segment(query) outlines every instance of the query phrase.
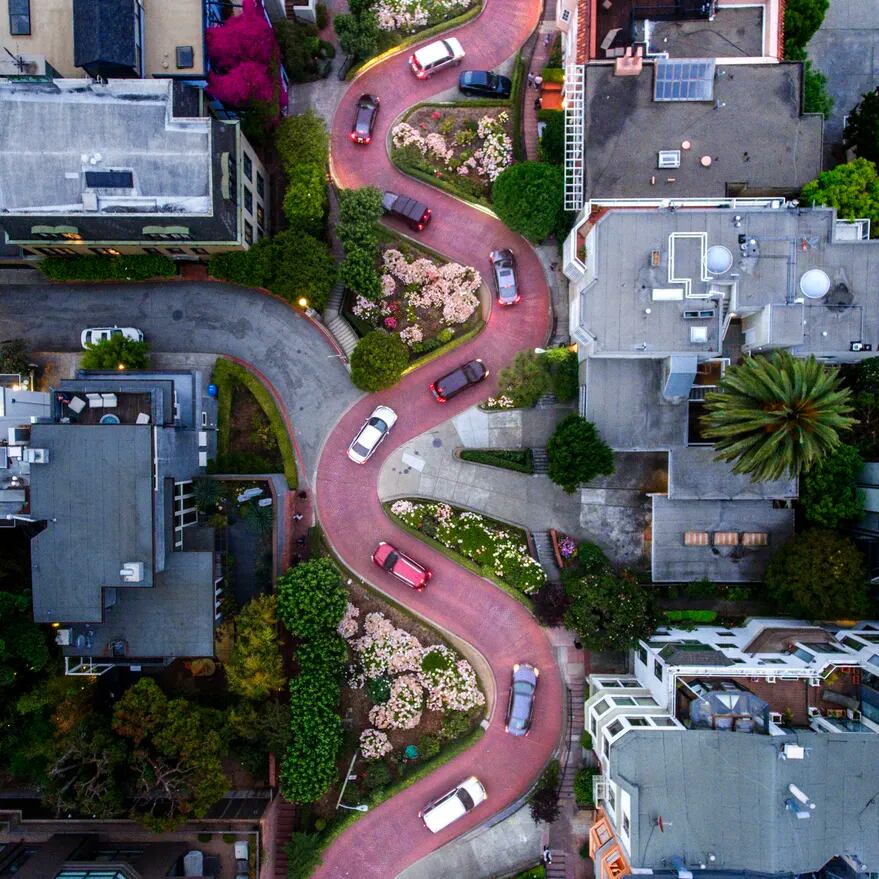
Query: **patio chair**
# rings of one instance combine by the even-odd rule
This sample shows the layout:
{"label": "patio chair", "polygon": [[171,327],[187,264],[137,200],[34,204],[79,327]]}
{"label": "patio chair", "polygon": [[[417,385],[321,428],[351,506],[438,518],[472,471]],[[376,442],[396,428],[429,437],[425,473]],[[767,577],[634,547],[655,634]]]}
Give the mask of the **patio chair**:
{"label": "patio chair", "polygon": [[118,403],[116,394],[112,393],[102,393],[101,395],[103,402],[104,408],[113,408],[117,407]]}
{"label": "patio chair", "polygon": [[739,545],[739,533],[735,531],[715,531],[713,534],[713,545],[717,547],[734,547]]}
{"label": "patio chair", "polygon": [[146,413],[138,413],[136,420],[136,424],[141,425],[146,425],[150,423],[150,415]]}
{"label": "patio chair", "polygon": [[78,416],[86,407],[86,401],[78,396],[73,396],[71,400],[67,404],[68,408]]}
{"label": "patio chair", "polygon": [[103,408],[104,402],[101,393],[87,393],[86,397],[88,401],[88,406],[91,408]]}
{"label": "patio chair", "polygon": [[708,546],[709,542],[709,536],[707,531],[686,531],[684,534],[684,546]]}

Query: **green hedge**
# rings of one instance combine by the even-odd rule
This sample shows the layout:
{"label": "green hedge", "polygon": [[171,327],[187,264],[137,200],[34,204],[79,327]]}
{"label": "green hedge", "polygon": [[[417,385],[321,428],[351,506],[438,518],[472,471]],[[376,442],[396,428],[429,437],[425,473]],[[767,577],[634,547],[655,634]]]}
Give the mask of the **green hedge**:
{"label": "green hedge", "polygon": [[285,423],[270,392],[256,376],[248,370],[232,361],[221,358],[216,362],[212,376],[212,382],[218,386],[218,455],[229,455],[232,392],[235,384],[242,384],[253,394],[267,418],[277,441],[282,458],[285,478],[290,489],[296,489],[298,482],[298,477],[295,456],[291,440]]}
{"label": "green hedge", "polygon": [[531,449],[515,450],[497,450],[465,449],[460,452],[460,458],[466,461],[489,466],[506,469],[521,473],[533,474],[533,461]]}
{"label": "green hedge", "polygon": [[464,201],[484,207],[490,207],[491,203],[487,198],[476,194],[459,185],[457,179],[458,175],[449,175],[449,177],[438,177],[407,161],[400,154],[402,150],[394,149],[391,153],[392,162],[401,172],[415,179],[436,187]]}
{"label": "green hedge", "polygon": [[46,277],[56,281],[79,280],[116,280],[141,281],[161,277],[170,277],[177,274],[177,266],[173,261],[165,256],[142,254],[110,256],[83,254],[69,257],[48,257],[38,262],[38,267]]}
{"label": "green hedge", "polygon": [[562,68],[544,67],[541,72],[544,83],[564,83],[565,73]]}
{"label": "green hedge", "polygon": [[526,81],[526,63],[520,50],[516,57],[512,73],[511,102],[512,147],[515,161],[524,161],[527,157],[525,151],[522,120],[523,106],[522,92]]}
{"label": "green hedge", "polygon": [[718,617],[717,612],[709,610],[673,610],[664,612],[665,618],[670,622],[683,622],[709,624],[713,623]]}

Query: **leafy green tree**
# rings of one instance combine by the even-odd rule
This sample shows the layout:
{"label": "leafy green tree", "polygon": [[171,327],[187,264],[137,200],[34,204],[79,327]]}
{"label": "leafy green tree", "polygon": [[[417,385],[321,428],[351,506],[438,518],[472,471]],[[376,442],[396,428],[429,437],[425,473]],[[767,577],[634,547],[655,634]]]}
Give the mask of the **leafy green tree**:
{"label": "leafy green tree", "polygon": [[848,383],[853,386],[855,415],[859,423],[857,431],[852,432],[849,441],[857,446],[864,460],[869,461],[879,460],[879,356],[862,360],[856,367],[842,367],[850,373],[854,370],[854,378]]}
{"label": "leafy green tree", "polygon": [[821,25],[829,4],[829,0],[786,0],[784,7],[784,25],[785,57],[794,60],[798,59],[811,38]]}
{"label": "leafy green tree", "polygon": [[380,33],[376,15],[370,11],[359,15],[344,13],[334,17],[333,24],[342,50],[347,54],[359,59],[367,59],[378,52]]}
{"label": "leafy green tree", "polygon": [[310,108],[305,113],[286,117],[281,121],[275,133],[275,146],[287,174],[299,164],[312,164],[323,168],[327,166],[329,155],[329,137],[325,121]]}
{"label": "leafy green tree", "polygon": [[863,493],[857,488],[856,478],[864,462],[856,446],[843,444],[833,453],[818,463],[802,477],[800,484],[800,502],[809,521],[830,528],[836,528],[843,521],[857,518],[863,511]]}
{"label": "leafy green tree", "polygon": [[547,350],[543,356],[549,370],[551,383],[551,391],[559,402],[570,402],[576,399],[579,392],[579,360],[577,351],[562,347]]}
{"label": "leafy green tree", "polygon": [[545,127],[539,143],[539,153],[541,161],[552,164],[561,165],[564,161],[565,132],[564,111],[557,111],[544,111],[545,121]]}
{"label": "leafy green tree", "polygon": [[559,782],[561,769],[559,760],[552,760],[544,770],[536,786],[529,799],[529,806],[532,819],[536,822],[553,823],[559,815],[559,805],[558,801],[560,789]]}
{"label": "leafy green tree", "polygon": [[303,639],[310,639],[334,630],[344,615],[347,604],[347,596],[339,571],[330,559],[319,558],[301,563],[290,569],[277,580],[276,589],[278,600],[278,615],[291,633]]}
{"label": "leafy green tree", "polygon": [[13,338],[0,342],[0,373],[25,375],[29,373],[30,365],[30,354],[24,340]]}
{"label": "leafy green tree", "polygon": [[235,619],[235,637],[230,657],[225,666],[228,687],[231,692],[249,699],[263,699],[280,691],[284,686],[285,678],[278,634],[277,599],[275,595],[259,595],[245,605]]}
{"label": "leafy green tree", "polygon": [[348,253],[351,248],[358,247],[366,251],[374,251],[377,246],[379,238],[379,230],[378,221],[383,214],[382,203],[382,192],[378,188],[370,186],[352,190],[340,190],[338,195],[339,201],[339,213],[336,228],[336,233]]}
{"label": "leafy green tree", "polygon": [[290,168],[287,173],[287,186],[283,203],[284,213],[293,229],[307,232],[314,235],[323,233],[327,204],[327,184],[325,171],[320,165],[309,163],[301,163]]}
{"label": "leafy green tree", "polygon": [[335,279],[335,262],[328,245],[308,234],[287,230],[276,235],[270,240],[273,251],[272,276],[268,286],[270,290],[291,302],[296,302],[303,296],[315,311],[323,311]]}
{"label": "leafy green tree", "polygon": [[315,71],[315,59],[320,51],[319,29],[313,24],[283,19],[273,21],[272,26],[280,48],[283,65],[290,80],[297,83],[306,82]]}
{"label": "leafy green tree", "polygon": [[376,330],[361,338],[351,355],[350,361],[351,369],[351,379],[355,386],[363,390],[373,392],[385,389],[392,386],[398,382],[409,361],[408,348],[398,335]]}
{"label": "leafy green tree", "polygon": [[779,479],[786,474],[794,477],[808,470],[840,445],[838,432],[849,429],[856,421],[848,415],[852,411],[850,390],[842,387],[838,370],[821,364],[811,355],[807,358],[796,358],[783,350],[769,358],[758,356],[746,359],[739,365],[728,369],[721,381],[719,391],[706,395],[706,413],[702,419],[705,435],[715,441],[717,460],[734,463],[733,472],[750,475],[754,482]]}
{"label": "leafy green tree", "polygon": [[564,585],[571,601],[565,616],[565,625],[574,632],[587,650],[624,650],[635,646],[638,640],[649,637],[658,625],[659,617],[651,591],[638,583],[634,576],[626,572],[618,575],[609,570],[594,574],[588,574]]}
{"label": "leafy green tree", "polygon": [[128,740],[132,755],[128,772],[134,802],[131,817],[156,831],[170,830],[190,819],[203,818],[211,807],[221,798],[229,786],[221,763],[227,751],[221,713],[200,707],[182,698],[168,699],[152,678],[142,678],[127,691],[114,707],[112,727],[116,734]]}
{"label": "leafy green tree", "polygon": [[501,369],[499,373],[499,394],[512,398],[513,406],[527,408],[535,405],[540,396],[549,391],[550,377],[546,364],[542,356],[529,349],[517,352],[511,365]]}
{"label": "leafy green tree", "polygon": [[320,836],[316,834],[294,832],[291,836],[290,841],[284,845],[284,849],[287,859],[288,879],[308,879],[316,868],[322,863]]}
{"label": "leafy green tree", "polygon": [[581,483],[586,483],[600,475],[611,475],[614,471],[613,452],[601,438],[593,424],[573,412],[559,423],[547,445],[547,455],[549,459],[548,475],[551,480],[560,486],[568,493],[573,493]]}
{"label": "leafy green tree", "polygon": [[126,369],[143,369],[147,366],[148,352],[148,343],[144,341],[136,341],[125,338],[120,334],[88,345],[82,357],[81,364],[82,368],[90,370],[108,370],[122,367]]}
{"label": "leafy green tree", "polygon": [[810,620],[826,620],[844,617],[857,617],[867,606],[867,588],[861,554],[852,541],[829,530],[814,528],[803,532],[784,544],[771,559],[766,572],[766,589],[780,611]]}
{"label": "leafy green tree", "polygon": [[870,218],[871,222],[871,236],[876,238],[879,233],[879,178],[875,164],[864,158],[858,158],[851,162],[837,166],[820,174],[818,178],[805,185],[801,193],[801,201],[808,205],[823,205],[836,208],[840,219]]}
{"label": "leafy green tree", "polygon": [[29,592],[15,592],[0,591],[0,690],[11,687],[15,684],[18,675],[33,675],[46,667],[50,657],[44,630],[33,622],[31,611],[31,597]]}
{"label": "leafy green tree", "polygon": [[526,161],[514,164],[503,171],[494,182],[492,190],[493,207],[500,218],[509,228],[523,235],[533,242],[540,243],[557,228],[563,213],[563,168],[558,165]]}
{"label": "leafy green tree", "polygon": [[574,781],[574,794],[576,802],[580,807],[591,808],[594,806],[593,788],[593,778],[600,772],[596,768],[590,767],[586,767],[579,770],[576,775]]}
{"label": "leafy green tree", "polygon": [[804,64],[804,110],[808,113],[822,113],[826,119],[831,115],[834,104],[833,98],[828,94],[826,86],[826,76],[821,72],[813,68],[810,61],[806,60]]}
{"label": "leafy green tree", "polygon": [[858,157],[875,163],[879,162],[879,86],[873,91],[863,94],[860,102],[847,117],[844,133],[844,144],[846,148],[854,149]]}
{"label": "leafy green tree", "polygon": [[327,630],[301,643],[296,649],[296,658],[300,671],[323,676],[329,681],[339,682],[345,672],[348,657],[347,642],[335,630]]}
{"label": "leafy green tree", "polygon": [[346,251],[346,255],[339,269],[339,278],[349,290],[372,301],[380,300],[382,290],[381,277],[375,265],[376,259],[374,250],[365,250],[359,247],[351,247]]}

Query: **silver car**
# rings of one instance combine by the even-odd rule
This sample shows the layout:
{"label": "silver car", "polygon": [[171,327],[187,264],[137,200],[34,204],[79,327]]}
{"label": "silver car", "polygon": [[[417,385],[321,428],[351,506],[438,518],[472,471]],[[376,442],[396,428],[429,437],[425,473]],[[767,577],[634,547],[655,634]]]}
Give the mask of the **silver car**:
{"label": "silver car", "polygon": [[391,408],[379,405],[374,410],[370,416],[364,423],[360,430],[350,445],[347,452],[349,459],[359,464],[365,463],[372,455],[386,437],[397,420],[397,414]]}
{"label": "silver car", "polygon": [[518,291],[516,273],[516,264],[513,252],[509,249],[495,250],[490,255],[498,304],[502,306],[514,305],[521,300],[521,295]]}
{"label": "silver car", "polygon": [[81,338],[81,344],[84,349],[91,345],[119,336],[131,341],[141,342],[144,338],[143,332],[137,328],[112,326],[114,327],[88,328],[82,331]]}
{"label": "silver car", "polygon": [[534,707],[534,698],[540,671],[536,667],[526,664],[516,663],[513,667],[512,680],[505,728],[508,733],[515,736],[526,736],[530,730]]}

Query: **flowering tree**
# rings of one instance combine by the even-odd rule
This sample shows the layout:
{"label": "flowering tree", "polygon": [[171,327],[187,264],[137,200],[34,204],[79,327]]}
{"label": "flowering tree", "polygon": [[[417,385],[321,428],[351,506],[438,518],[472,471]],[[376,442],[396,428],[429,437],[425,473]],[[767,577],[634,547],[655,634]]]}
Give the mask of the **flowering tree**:
{"label": "flowering tree", "polygon": [[364,758],[368,760],[376,760],[381,758],[391,752],[393,748],[386,733],[380,731],[375,729],[366,729],[361,733],[360,740],[360,751]]}

